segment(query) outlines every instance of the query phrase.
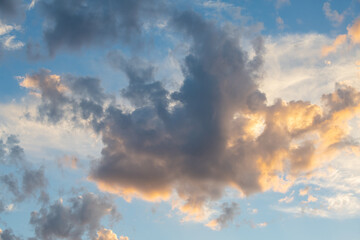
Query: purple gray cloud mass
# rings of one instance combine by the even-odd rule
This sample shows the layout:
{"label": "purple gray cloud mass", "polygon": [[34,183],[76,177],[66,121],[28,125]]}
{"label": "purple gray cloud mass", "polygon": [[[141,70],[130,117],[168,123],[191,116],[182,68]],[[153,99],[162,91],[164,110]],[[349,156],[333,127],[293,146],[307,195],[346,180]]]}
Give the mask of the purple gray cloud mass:
{"label": "purple gray cloud mass", "polygon": [[227,187],[235,188],[246,195],[268,190],[284,192],[290,187],[298,176],[309,173],[323,162],[336,154],[337,149],[347,147],[347,121],[360,111],[360,93],[350,86],[337,84],[335,92],[322,97],[323,107],[302,101],[285,102],[279,98],[273,105],[267,104],[265,94],[260,91],[258,86],[261,80],[263,56],[265,50],[262,38],[255,38],[252,43],[255,55],[251,57],[238,43],[239,36],[225,27],[220,27],[191,11],[175,14],[170,23],[183,36],[191,39],[192,44],[182,66],[184,78],[181,88],[171,93],[154,76],[154,67],[138,58],[127,59],[118,51],[110,52],[107,57],[111,66],[125,73],[129,83],[121,92],[122,97],[130,102],[132,110],[126,110],[119,106],[113,96],[106,95],[97,78],[53,75],[45,69],[25,77],[20,84],[40,97],[39,118],[54,124],[62,120],[85,120],[102,138],[104,146],[101,159],[92,166],[89,177],[102,190],[118,194],[125,198],[138,197],[149,200],[167,200],[174,192],[186,202],[180,209],[187,214],[197,214],[206,202],[220,199]]}
{"label": "purple gray cloud mass", "polygon": [[[103,76],[97,77],[66,74],[58,75],[45,68],[18,78],[20,86],[28,90],[35,98],[37,113],[28,117],[44,124],[55,125],[65,122],[90,131],[101,138],[103,145],[101,152],[88,168],[88,180],[95,183],[101,191],[117,194],[127,200],[138,198],[150,201],[166,201],[175,196],[182,203],[176,206],[181,212],[198,220],[202,220],[208,203],[221,199],[229,188],[234,189],[244,196],[266,191],[286,192],[302,175],[311,176],[312,172],[334,157],[343,149],[353,150],[360,144],[349,135],[349,120],[360,114],[360,91],[343,83],[337,83],[333,92],[321,96],[322,105],[301,101],[285,101],[279,98],[273,103],[267,102],[267,96],[260,88],[264,74],[265,41],[261,36],[252,37],[250,46],[241,45],[242,33],[234,26],[218,24],[195,12],[172,9],[166,1],[146,0],[40,0],[36,3],[43,22],[41,42],[28,42],[26,51],[30,59],[42,59],[44,50],[53,58],[60,52],[102,47],[106,45],[139,46],[146,40],[144,28],[155,25],[157,21],[166,19],[166,28],[179,39],[186,39],[190,45],[181,61],[182,81],[178,89],[170,90],[156,75],[157,66],[138,57],[129,57],[121,50],[106,50],[106,63],[127,78],[128,85],[119,91],[120,97],[107,93],[102,84]],[[0,174],[0,187],[8,194],[0,197],[0,213],[5,212],[8,204],[23,202],[27,199],[36,197],[41,204],[40,210],[31,212],[30,223],[36,233],[32,239],[48,240],[59,239],[80,240],[84,238],[93,240],[124,239],[103,226],[101,221],[107,216],[118,221],[120,216],[112,199],[106,195],[98,195],[87,192],[65,201],[61,198],[53,203],[47,192],[48,182],[45,167],[32,164],[28,161],[16,135],[5,135],[0,141],[0,166],[10,167],[8,172]],[[0,20],[7,24],[25,16],[28,7],[23,0],[0,0]],[[219,214],[205,225],[217,231],[229,225],[240,213],[239,203],[222,203]],[[332,46],[324,46],[323,56],[336,52],[337,48],[349,41],[354,45],[359,42],[360,23],[357,19],[353,25],[348,27],[348,35],[340,35]],[[327,17],[340,24],[345,18],[325,2],[324,10]],[[66,157],[58,160],[58,166],[78,167],[78,157]],[[0,231],[0,240],[20,239],[8,228]],[[291,5],[289,0],[276,0],[276,6]],[[5,25],[9,29],[21,29],[14,25]]]}

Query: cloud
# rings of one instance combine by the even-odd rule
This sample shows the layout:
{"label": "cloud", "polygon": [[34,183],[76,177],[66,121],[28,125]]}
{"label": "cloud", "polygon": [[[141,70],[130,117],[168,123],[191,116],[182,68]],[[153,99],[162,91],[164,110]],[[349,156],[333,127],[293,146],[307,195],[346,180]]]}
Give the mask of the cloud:
{"label": "cloud", "polygon": [[21,48],[24,46],[23,42],[19,41],[15,41],[15,35],[10,35],[15,31],[19,31],[21,30],[21,26],[17,25],[11,25],[3,23],[0,18],[0,52],[3,48],[3,50],[16,50]]}
{"label": "cloud", "polygon": [[13,20],[20,16],[18,15],[23,15],[24,13],[25,7],[22,0],[1,0],[0,3],[0,20]]}
{"label": "cloud", "polygon": [[322,49],[322,55],[325,56],[329,55],[331,53],[335,52],[339,46],[343,45],[346,41],[347,40],[347,36],[348,35],[345,34],[337,36],[335,40],[332,45],[326,46],[325,45]]}
{"label": "cloud", "polygon": [[6,50],[14,50],[22,48],[24,45],[25,44],[20,41],[15,42],[15,40],[14,42],[15,36],[8,36],[8,37],[4,39],[3,46]]}
{"label": "cloud", "polygon": [[290,0],[276,0],[275,5],[277,9],[279,9],[284,6],[289,5],[291,4]]}
{"label": "cloud", "polygon": [[117,236],[112,230],[103,228],[97,232],[97,236],[96,240],[129,240],[129,238],[125,236],[121,236],[118,238]]}
{"label": "cloud", "polygon": [[264,57],[264,79],[261,83],[260,90],[265,92],[269,103],[273,102],[278,98],[288,101],[299,99],[312,102],[321,105],[320,96],[324,94],[332,91],[336,82],[342,82],[359,89],[360,87],[358,75],[359,71],[354,63],[359,60],[356,51],[349,51],[339,48],[340,51],[322,58],[320,51],[324,45],[326,45],[334,40],[324,35],[310,33],[312,34],[286,34],[275,37],[267,37],[265,40],[266,53]]}
{"label": "cloud", "polygon": [[111,200],[107,197],[98,196],[92,193],[88,193],[69,199],[69,206],[64,205],[62,199],[47,207],[43,207],[37,212],[32,212],[31,215],[30,223],[34,228],[37,239],[48,240],[61,238],[74,239],[81,239],[82,235],[86,232],[91,239],[95,238],[97,232],[100,227],[100,220],[105,216],[110,216],[115,219],[119,219],[120,216]]}
{"label": "cloud", "polygon": [[357,197],[350,193],[347,194],[339,193],[333,196],[323,197],[320,201],[319,205],[315,206],[313,205],[309,205],[309,203],[313,203],[319,200],[316,198],[311,198],[310,200],[302,202],[302,205],[298,206],[291,207],[285,208],[274,208],[280,211],[290,213],[299,216],[308,215],[306,216],[316,217],[336,219],[345,219],[358,217],[360,213],[360,202]]}
{"label": "cloud", "polygon": [[323,5],[323,10],[326,17],[331,21],[334,26],[338,26],[343,22],[346,12],[345,10],[343,13],[339,14],[338,11],[334,10],[331,10],[330,2],[325,2]]}
{"label": "cloud", "polygon": [[36,3],[37,3],[38,0],[31,0],[31,2],[28,6],[28,10],[30,10],[34,8]]}
{"label": "cloud", "polygon": [[38,190],[44,189],[47,185],[47,180],[44,173],[44,167],[40,167],[38,170],[26,169],[25,168],[22,180],[22,189],[25,195],[28,196],[32,195]]}
{"label": "cloud", "polygon": [[2,175],[0,178],[1,183],[6,186],[8,191],[12,193],[15,197],[17,201],[22,201],[23,199],[22,194],[19,189],[18,184],[17,178],[12,174],[4,174],[6,175]]}
{"label": "cloud", "polygon": [[119,40],[129,43],[135,41],[136,35],[141,33],[144,19],[148,21],[159,13],[163,7],[161,1],[147,1],[141,0],[131,1],[125,0],[117,1],[112,0],[105,3],[99,0],[93,1],[52,0],[48,1],[43,1],[38,4],[45,16],[46,26],[43,33],[50,55],[52,56],[60,49],[66,49],[73,50],[80,49],[86,46],[95,45],[101,45]]}
{"label": "cloud", "polygon": [[7,34],[14,30],[19,30],[22,28],[19,26],[15,25],[11,25],[5,24],[0,21],[0,36],[3,35]]}
{"label": "cloud", "polygon": [[294,200],[294,196],[292,195],[294,195],[294,191],[292,191],[290,195],[291,196],[286,196],[283,198],[278,200],[279,203],[290,203]]}
{"label": "cloud", "polygon": [[15,235],[14,234],[12,230],[13,229],[9,229],[1,230],[0,228],[0,240],[19,240],[23,239]]}
{"label": "cloud", "polygon": [[348,29],[348,35],[351,40],[353,44],[360,44],[360,18],[357,18],[352,26],[348,26],[347,31]]}
{"label": "cloud", "polygon": [[232,222],[240,213],[240,209],[238,204],[234,202],[230,203],[232,204],[227,203],[223,203],[221,207],[221,214],[215,219],[206,224],[206,226],[214,230],[220,230],[228,226],[228,224]]}
{"label": "cloud", "polygon": [[301,189],[299,191],[299,196],[306,196],[308,193],[310,189],[310,187],[305,187],[307,188]]}
{"label": "cloud", "polygon": [[61,167],[66,167],[74,169],[77,169],[78,167],[78,163],[79,161],[77,157],[73,156],[65,156],[63,157],[58,159],[58,166]]}
{"label": "cloud", "polygon": [[[286,101],[279,99],[272,104],[266,102],[267,97],[258,87],[262,74],[263,57],[265,53],[263,38],[257,38],[252,42],[254,54],[252,58],[238,45],[238,36],[226,28],[221,28],[203,19],[194,12],[183,12],[174,17],[171,24],[193,42],[183,62],[184,81],[179,89],[171,92],[154,78],[154,66],[138,59],[128,59],[118,52],[110,53],[108,57],[112,66],[124,72],[130,84],[121,91],[122,97],[129,101],[130,107],[122,107],[105,94],[100,85],[100,80],[88,77],[58,76],[44,70],[25,77],[21,83],[25,87],[35,90],[42,100],[39,114],[54,124],[65,119],[86,120],[96,133],[100,133],[104,146],[100,160],[93,163],[89,179],[96,183],[101,190],[117,194],[128,200],[135,197],[151,201],[169,200],[175,194],[184,204],[177,205],[179,210],[191,217],[183,219],[205,219],[207,203],[221,198],[224,194],[224,189],[228,187],[234,188],[246,195],[269,190],[285,192],[293,185],[295,180],[305,174],[311,175],[312,171],[331,159],[343,149],[352,148],[345,140],[349,138],[348,121],[360,112],[360,93],[356,89],[345,84],[337,84],[333,93],[322,95],[323,106],[304,101]],[[55,111],[40,111],[44,106],[54,106]],[[54,120],[53,112],[59,112]],[[82,88],[75,87],[81,83]]]}
{"label": "cloud", "polygon": [[6,209],[6,207],[1,199],[0,200],[0,213],[4,212]]}
{"label": "cloud", "polygon": [[[44,170],[43,166],[35,170],[32,164],[25,159],[24,149],[20,146],[18,138],[14,135],[9,135],[5,143],[0,138],[0,155],[2,151],[2,155],[0,159],[0,163],[3,164],[3,167],[12,166],[16,166],[16,174],[12,171],[5,173],[7,174],[0,175],[0,182],[4,187],[4,192],[6,192],[5,189],[14,197],[13,201],[18,202],[22,202],[27,198],[36,196],[36,194],[45,189],[47,185],[47,180],[45,176]],[[22,181],[20,186],[19,181]],[[8,199],[10,195],[7,194]]]}
{"label": "cloud", "polygon": [[284,29],[284,23],[283,19],[279,16],[276,18],[276,22],[277,24],[279,29],[282,30]]}
{"label": "cloud", "polygon": [[354,21],[353,25],[347,27],[348,34],[338,35],[332,45],[324,46],[322,49],[322,55],[325,56],[336,51],[339,47],[340,46],[344,45],[349,40],[351,44],[350,46],[353,45],[360,44],[360,18],[359,18]]}

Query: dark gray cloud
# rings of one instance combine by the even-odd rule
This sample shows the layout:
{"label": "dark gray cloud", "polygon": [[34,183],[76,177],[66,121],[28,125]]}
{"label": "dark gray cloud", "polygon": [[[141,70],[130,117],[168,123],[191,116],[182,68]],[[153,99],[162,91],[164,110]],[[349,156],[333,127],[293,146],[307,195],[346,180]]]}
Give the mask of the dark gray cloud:
{"label": "dark gray cloud", "polygon": [[17,236],[13,233],[12,229],[8,229],[2,230],[0,228],[0,240],[19,240],[23,239]]}
{"label": "dark gray cloud", "polygon": [[47,1],[43,1],[39,4],[46,18],[47,26],[44,30],[44,39],[48,47],[50,55],[54,55],[56,51],[62,48],[73,50],[83,48],[81,47],[97,44],[103,45],[104,43],[115,42],[132,42],[136,41],[136,35],[140,34],[142,30],[142,26],[145,21],[148,22],[161,11],[164,7],[163,1],[145,0],[109,0],[105,1],[97,0],[51,0]]}
{"label": "dark gray cloud", "polygon": [[[21,85],[37,91],[42,98],[39,113],[53,123],[70,116],[75,120],[79,118],[89,120],[90,125],[101,135],[104,144],[101,159],[92,166],[90,178],[97,183],[100,189],[118,194],[125,197],[140,197],[148,200],[167,199],[174,191],[185,203],[181,210],[187,213],[197,212],[206,202],[221,198],[225,188],[230,186],[247,195],[272,189],[283,193],[292,183],[286,176],[297,177],[300,173],[312,171],[319,163],[315,156],[330,155],[330,148],[346,139],[346,125],[335,116],[351,117],[359,108],[360,100],[358,91],[348,86],[337,86],[335,92],[323,97],[325,108],[303,101],[295,101],[285,102],[279,99],[272,105],[267,104],[266,95],[259,90],[258,83],[261,79],[264,49],[261,37],[253,39],[252,44],[255,56],[251,57],[239,44],[239,34],[204,19],[192,11],[175,14],[170,25],[192,43],[182,65],[184,80],[180,88],[173,93],[165,89],[161,82],[155,79],[155,67],[145,61],[135,58],[128,59],[118,52],[108,53],[108,60],[113,67],[124,72],[130,84],[121,90],[121,94],[131,105],[128,109],[124,109],[104,93],[100,85],[100,80],[88,77],[60,76],[52,75],[46,69],[25,78]],[[57,115],[50,111],[40,112],[43,104],[52,106],[61,113]],[[55,89],[54,97],[48,93]],[[335,136],[330,133],[334,131],[340,133]],[[316,140],[308,136],[320,136]]]}
{"label": "dark gray cloud", "polygon": [[145,106],[154,105],[165,107],[168,105],[167,94],[168,96],[168,91],[162,87],[162,83],[154,79],[155,68],[141,59],[135,58],[128,60],[118,51],[108,53],[108,58],[110,65],[116,69],[123,71],[126,75],[129,81],[129,86],[121,91],[122,96],[130,101],[135,107],[140,108]]}
{"label": "dark gray cloud", "polygon": [[100,220],[105,216],[109,216],[117,220],[120,216],[111,200],[107,197],[103,197],[90,193],[69,199],[69,205],[65,205],[61,199],[48,207],[43,207],[37,212],[32,212],[31,215],[30,224],[33,225],[37,239],[46,240],[59,239],[80,240],[85,233],[87,233],[88,239],[94,239],[96,235],[96,231],[100,229]]}
{"label": "dark gray cloud", "polygon": [[6,23],[6,20],[13,20],[19,17],[19,15],[25,15],[25,11],[26,7],[22,0],[0,0],[0,19],[5,21]]}
{"label": "dark gray cloud", "polygon": [[[137,109],[130,114],[125,113],[113,107],[108,109],[104,121],[109,130],[103,132],[103,141],[106,147],[102,150],[103,158],[97,167],[93,169],[92,178],[105,182],[110,186],[120,186],[124,190],[128,188],[136,188],[141,194],[148,195],[151,199],[152,194],[160,193],[176,187],[179,194],[184,196],[190,202],[199,203],[209,198],[220,198],[223,187],[229,176],[227,169],[231,169],[231,162],[227,162],[224,158],[227,130],[226,122],[234,111],[247,107],[247,100],[250,95],[257,91],[256,74],[258,73],[260,64],[256,65],[239,46],[237,37],[204,20],[194,12],[186,12],[175,17],[172,23],[174,27],[192,38],[193,44],[190,53],[186,58],[183,66],[185,78],[184,82],[179,91],[169,94],[160,83],[154,80],[154,68],[136,60],[125,61],[123,57],[117,53],[110,53],[109,58],[112,65],[124,71],[129,79],[129,86],[122,91],[123,96],[128,98]],[[256,61],[260,62],[262,52],[258,46]],[[169,102],[175,103],[175,107],[170,107]]]}

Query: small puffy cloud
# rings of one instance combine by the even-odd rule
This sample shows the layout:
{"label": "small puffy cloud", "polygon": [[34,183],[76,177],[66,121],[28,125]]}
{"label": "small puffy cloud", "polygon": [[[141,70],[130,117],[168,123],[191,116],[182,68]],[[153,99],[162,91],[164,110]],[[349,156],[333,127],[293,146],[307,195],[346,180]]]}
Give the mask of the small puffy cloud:
{"label": "small puffy cloud", "polygon": [[294,200],[294,196],[290,196],[289,198],[289,196],[285,196],[284,198],[278,200],[279,203],[283,203],[282,202],[286,203],[290,203]]}
{"label": "small puffy cloud", "polygon": [[331,9],[330,2],[325,2],[323,5],[323,10],[326,17],[332,22],[334,26],[338,26],[339,25],[343,22],[346,12],[346,11],[340,14],[339,13],[338,11],[334,10]]}
{"label": "small puffy cloud", "polygon": [[230,203],[232,204],[227,203],[223,203],[221,207],[221,212],[219,216],[215,219],[211,220],[210,222],[206,224],[206,226],[214,230],[220,230],[228,226],[229,223],[233,222],[233,221],[240,213],[240,209],[238,204],[234,202]]}
{"label": "small puffy cloud", "polygon": [[310,187],[305,187],[307,188],[301,189],[299,191],[299,196],[306,196],[308,193],[310,189]]}
{"label": "small puffy cloud", "polygon": [[3,47],[7,50],[15,50],[23,47],[24,45],[25,44],[20,41],[14,41],[15,37],[16,36],[9,36],[6,38],[5,39],[3,43]]}
{"label": "small puffy cloud", "polygon": [[118,238],[117,236],[112,230],[103,228],[97,232],[97,236],[96,240],[129,240],[129,238],[125,236],[121,236]]}
{"label": "small puffy cloud", "polygon": [[0,36],[3,35],[7,34],[14,30],[21,30],[21,27],[16,25],[9,25],[1,22],[1,19],[0,22]]}
{"label": "small puffy cloud", "polygon": [[266,222],[261,222],[263,223],[258,223],[257,222],[256,227],[263,228],[267,226],[269,224]]}
{"label": "small puffy cloud", "polygon": [[115,206],[109,198],[98,196],[92,193],[87,193],[77,197],[71,198],[67,207],[61,199],[48,207],[43,207],[37,212],[32,212],[31,215],[30,224],[33,225],[37,239],[45,240],[61,238],[80,239],[85,232],[91,237],[94,238],[97,232],[100,228],[100,220],[105,216],[110,216],[113,218],[118,219],[120,215],[117,211]]}
{"label": "small puffy cloud", "polygon": [[1,49],[8,50],[16,50],[22,48],[24,45],[24,43],[14,39],[16,38],[15,35],[11,35],[13,34],[13,31],[20,31],[21,29],[21,27],[17,25],[11,25],[3,23],[0,18],[0,51]]}
{"label": "small puffy cloud", "polygon": [[13,204],[7,204],[9,205],[5,206],[5,210],[6,212],[10,212],[14,210],[15,205]]}
{"label": "small puffy cloud", "polygon": [[16,167],[16,172],[9,172],[3,175],[0,175],[0,182],[9,193],[14,197],[14,201],[19,202],[23,201],[29,197],[35,196],[38,192],[42,191],[46,188],[47,184],[47,180],[45,176],[44,170],[43,166],[36,170],[32,165],[32,164],[25,159],[24,149],[19,145],[20,143],[16,135],[8,135],[5,142],[0,138],[0,164],[8,165],[12,165]]}

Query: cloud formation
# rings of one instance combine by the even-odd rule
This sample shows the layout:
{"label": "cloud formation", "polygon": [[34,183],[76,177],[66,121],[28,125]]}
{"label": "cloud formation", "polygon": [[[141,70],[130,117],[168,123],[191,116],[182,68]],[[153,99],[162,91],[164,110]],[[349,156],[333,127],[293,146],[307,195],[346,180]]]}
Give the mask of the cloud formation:
{"label": "cloud formation", "polygon": [[163,5],[162,1],[126,0],[111,0],[106,2],[97,0],[93,1],[73,0],[50,0],[38,2],[45,17],[46,25],[43,32],[45,41],[47,45],[49,53],[52,56],[60,49],[76,50],[86,46],[95,45],[102,45],[110,42],[112,43],[120,40],[128,43],[136,40],[136,36],[142,32],[142,26],[145,19],[148,21],[159,13],[163,9]]}
{"label": "cloud formation", "polygon": [[86,232],[90,240],[91,239],[95,239],[97,231],[100,229],[100,220],[105,216],[109,216],[115,219],[119,219],[120,216],[111,200],[107,197],[98,196],[92,193],[87,193],[77,197],[71,198],[68,206],[64,204],[62,199],[47,207],[42,207],[38,212],[34,211],[31,214],[30,224],[34,227],[36,236],[37,239],[48,240],[63,238],[74,240],[82,239],[82,237]]}
{"label": "cloud formation", "polygon": [[117,236],[112,230],[103,228],[97,232],[97,236],[96,240],[129,240],[129,238],[125,236],[121,236],[118,238]]}
{"label": "cloud formation", "polygon": [[5,138],[7,140],[0,139],[0,163],[4,169],[10,167],[15,167],[15,171],[3,171],[7,174],[0,174],[0,185],[2,185],[4,193],[11,193],[3,196],[7,201],[11,201],[17,203],[23,202],[25,200],[31,197],[36,197],[38,193],[46,194],[44,191],[47,185],[47,179],[44,172],[44,166],[37,169],[33,167],[31,163],[26,160],[23,148],[19,144],[21,143],[15,135],[10,135]]}
{"label": "cloud formation", "polygon": [[12,229],[8,229],[2,230],[0,228],[0,240],[21,240],[21,238],[17,236],[13,233]]}
{"label": "cloud formation", "polygon": [[358,18],[354,21],[353,25],[348,26],[347,29],[347,34],[338,35],[332,45],[322,47],[322,55],[325,56],[329,55],[331,53],[336,52],[337,49],[348,41],[349,41],[351,45],[353,45],[360,44],[360,18]]}
{"label": "cloud formation", "polygon": [[193,12],[184,12],[176,15],[171,23],[177,30],[192,40],[192,45],[183,63],[184,80],[180,89],[172,92],[164,88],[163,84],[154,78],[154,67],[138,59],[128,59],[118,52],[111,52],[108,57],[112,66],[124,72],[130,84],[120,92],[132,105],[126,110],[106,95],[100,85],[100,80],[88,77],[61,76],[53,75],[47,69],[22,78],[21,85],[34,91],[41,99],[39,114],[53,124],[65,119],[85,120],[97,133],[101,134],[104,146],[101,158],[92,167],[89,179],[95,182],[101,190],[117,194],[129,200],[136,197],[152,201],[167,200],[174,194],[185,202],[179,209],[189,215],[202,216],[207,202],[220,199],[228,187],[234,188],[246,195],[269,190],[286,192],[300,175],[309,174],[349,145],[345,141],[348,137],[348,121],[360,111],[360,93],[352,87],[337,83],[335,91],[322,97],[323,107],[304,101],[284,101],[279,99],[272,105],[267,104],[266,95],[259,90],[258,84],[261,79],[264,48],[262,37],[252,41],[255,56],[250,58],[248,53],[239,46],[238,37],[235,33],[205,20]]}
{"label": "cloud formation", "polygon": [[25,5],[22,0],[1,0],[0,3],[0,20],[4,20],[4,21],[16,19],[19,15],[24,14],[25,6]]}
{"label": "cloud formation", "polygon": [[339,25],[343,22],[346,12],[346,11],[340,14],[339,13],[338,11],[334,10],[331,9],[331,7],[330,2],[325,2],[323,5],[323,10],[326,17],[331,21],[334,26],[338,26]]}
{"label": "cloud formation", "polygon": [[227,203],[223,203],[221,207],[221,214],[215,219],[206,224],[206,226],[214,230],[220,230],[228,226],[228,224],[232,222],[235,218],[236,216],[240,214],[240,209],[238,204],[234,202],[230,203],[232,204]]}

